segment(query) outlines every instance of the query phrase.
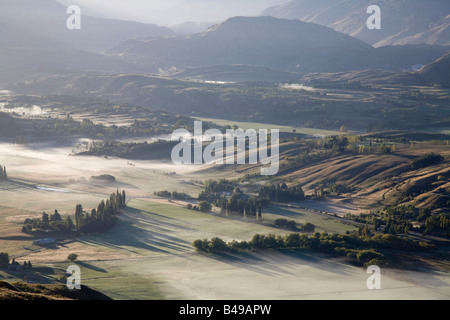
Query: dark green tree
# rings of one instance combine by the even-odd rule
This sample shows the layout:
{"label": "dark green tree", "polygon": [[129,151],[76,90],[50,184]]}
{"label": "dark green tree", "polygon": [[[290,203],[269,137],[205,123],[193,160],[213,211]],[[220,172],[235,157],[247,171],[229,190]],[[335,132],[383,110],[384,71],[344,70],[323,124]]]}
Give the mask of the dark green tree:
{"label": "dark green tree", "polygon": [[9,264],[9,256],[8,254],[4,252],[0,252],[0,268],[6,268]]}
{"label": "dark green tree", "polygon": [[59,214],[58,210],[55,209],[54,214],[50,215],[50,219],[49,217],[50,222],[54,221],[57,222],[62,221],[61,215]]}
{"label": "dark green tree", "polygon": [[75,215],[75,225],[77,230],[81,230],[80,229],[83,223],[83,209],[81,204],[80,204],[76,206]]}
{"label": "dark green tree", "polygon": [[74,262],[78,257],[78,255],[74,253],[72,253],[68,255],[67,259],[72,262]]}
{"label": "dark green tree", "polygon": [[203,212],[207,212],[211,211],[212,207],[213,206],[209,203],[205,201],[201,201],[198,205],[199,210]]}

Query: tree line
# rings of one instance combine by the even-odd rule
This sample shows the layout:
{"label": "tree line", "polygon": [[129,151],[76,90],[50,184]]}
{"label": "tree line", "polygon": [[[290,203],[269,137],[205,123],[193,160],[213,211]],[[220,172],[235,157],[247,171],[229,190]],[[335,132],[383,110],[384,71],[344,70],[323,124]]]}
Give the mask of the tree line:
{"label": "tree line", "polygon": [[391,249],[406,251],[421,251],[433,249],[434,245],[424,242],[409,240],[396,236],[387,234],[383,235],[378,234],[371,237],[361,236],[354,232],[346,234],[332,234],[315,232],[310,237],[306,234],[293,233],[283,236],[271,234],[267,235],[255,234],[250,241],[238,241],[234,240],[227,243],[220,238],[215,237],[210,240],[206,239],[196,239],[192,244],[196,252],[218,254],[232,252],[259,250],[302,249],[308,249],[337,256],[341,256],[353,259],[364,265],[383,265],[388,263],[387,256],[380,251]]}
{"label": "tree line", "polygon": [[7,180],[8,178],[6,170],[6,167],[1,165],[0,166],[0,180]]}
{"label": "tree line", "polygon": [[[0,252],[0,268],[6,268],[11,265],[12,266],[20,266],[19,262],[15,261],[14,257],[11,262],[10,264],[10,259],[8,253],[4,252]],[[24,261],[22,265],[23,269],[31,269],[33,266],[31,262],[29,261]]]}
{"label": "tree line", "polygon": [[221,209],[220,212],[225,215],[230,216],[260,219],[262,218],[262,208],[269,206],[271,201],[282,202],[303,200],[305,196],[301,186],[288,187],[285,183],[281,184],[269,184],[260,188],[257,195],[249,195],[240,189],[237,182],[222,179],[217,181],[209,180],[204,183],[204,190],[198,195],[198,200],[208,202]]}
{"label": "tree line", "polygon": [[157,191],[153,193],[155,194],[153,195],[161,197],[166,198],[177,200],[188,200],[192,199],[192,197],[186,193],[174,191],[172,192],[165,190],[161,191]]}
{"label": "tree line", "polygon": [[268,199],[271,201],[280,202],[297,201],[304,200],[305,196],[304,192],[300,186],[288,187],[285,183],[280,184],[282,185],[278,184],[274,185],[274,184],[264,186],[260,189],[259,193],[259,197]]}
{"label": "tree line", "polygon": [[420,232],[424,234],[433,233],[449,235],[450,231],[450,212],[435,213],[433,214],[431,208],[417,208],[412,205],[403,205],[399,206],[393,205],[385,208],[382,212],[366,214],[361,214],[357,216],[349,214],[345,214],[344,218],[366,224],[364,227],[360,226],[358,232],[361,235],[370,235],[380,231],[385,234],[390,234],[394,235],[401,234],[406,234],[411,231]]}
{"label": "tree line", "polygon": [[70,234],[74,232],[86,233],[99,232],[105,231],[113,225],[117,218],[117,213],[126,206],[126,193],[124,189],[121,193],[118,189],[117,192],[110,195],[109,199],[101,201],[96,209],[94,208],[89,212],[85,212],[81,204],[76,205],[74,217],[73,220],[69,214],[64,220],[57,210],[52,214],[50,215],[43,211],[41,218],[28,218],[24,220],[22,232],[26,233],[30,233],[34,231],[43,231],[48,230],[66,234]]}
{"label": "tree line", "polygon": [[443,161],[444,159],[442,155],[431,153],[430,153],[418,157],[412,160],[411,163],[411,168],[415,170],[437,164]]}

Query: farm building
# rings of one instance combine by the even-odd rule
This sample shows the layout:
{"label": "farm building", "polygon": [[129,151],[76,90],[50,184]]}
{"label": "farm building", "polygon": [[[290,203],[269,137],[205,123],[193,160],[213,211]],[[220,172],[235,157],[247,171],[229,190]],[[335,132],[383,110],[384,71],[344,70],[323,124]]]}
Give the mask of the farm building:
{"label": "farm building", "polygon": [[53,238],[46,238],[44,239],[35,240],[33,243],[33,245],[35,245],[46,246],[55,244],[56,240]]}

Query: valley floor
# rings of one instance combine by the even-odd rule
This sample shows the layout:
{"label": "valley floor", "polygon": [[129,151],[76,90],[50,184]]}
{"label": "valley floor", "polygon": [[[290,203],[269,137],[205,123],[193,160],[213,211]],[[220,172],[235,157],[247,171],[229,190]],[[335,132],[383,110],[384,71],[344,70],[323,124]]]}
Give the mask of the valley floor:
{"label": "valley floor", "polygon": [[[31,152],[25,147],[1,145],[0,162],[9,168],[10,181],[0,184],[0,251],[7,252],[18,261],[33,261],[33,271],[20,272],[0,270],[0,279],[12,282],[25,279],[35,282],[55,282],[70,264],[66,257],[71,253],[77,253],[82,283],[115,299],[343,299],[450,299],[450,274],[447,268],[420,268],[420,264],[413,270],[381,268],[381,290],[368,290],[366,282],[370,275],[365,269],[342,260],[304,250],[252,252],[216,256],[196,253],[192,246],[192,240],[219,237],[227,241],[249,240],[256,233],[286,235],[289,231],[276,228],[269,224],[237,220],[186,209],[181,204],[155,198],[152,192],[162,190],[177,190],[195,196],[201,189],[193,182],[200,178],[193,169],[156,162],[137,161],[130,167],[125,160],[90,157],[72,157],[65,148]],[[106,233],[86,235],[74,239],[59,241],[55,247],[45,248],[31,245],[35,237],[21,233],[21,224],[26,217],[38,217],[44,210],[50,213],[56,208],[63,214],[73,214],[76,205],[80,203],[88,210],[118,188],[126,189],[130,201],[113,228]],[[273,205],[264,212],[264,219],[270,220],[282,216],[301,222],[312,221],[317,227],[316,231],[341,232],[354,230],[356,226],[306,210]],[[90,180],[92,176],[106,173],[115,175],[117,182],[101,182]],[[200,179],[219,178],[216,172],[209,177],[203,173]],[[175,171],[175,176],[166,174]]]}

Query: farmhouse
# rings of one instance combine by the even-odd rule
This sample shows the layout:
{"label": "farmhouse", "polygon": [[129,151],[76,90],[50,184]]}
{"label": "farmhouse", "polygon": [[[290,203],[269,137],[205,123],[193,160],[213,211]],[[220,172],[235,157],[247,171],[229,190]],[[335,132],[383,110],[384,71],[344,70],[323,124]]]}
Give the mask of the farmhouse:
{"label": "farmhouse", "polygon": [[55,244],[56,240],[53,238],[47,238],[43,239],[35,240],[33,243],[33,245],[47,246]]}

